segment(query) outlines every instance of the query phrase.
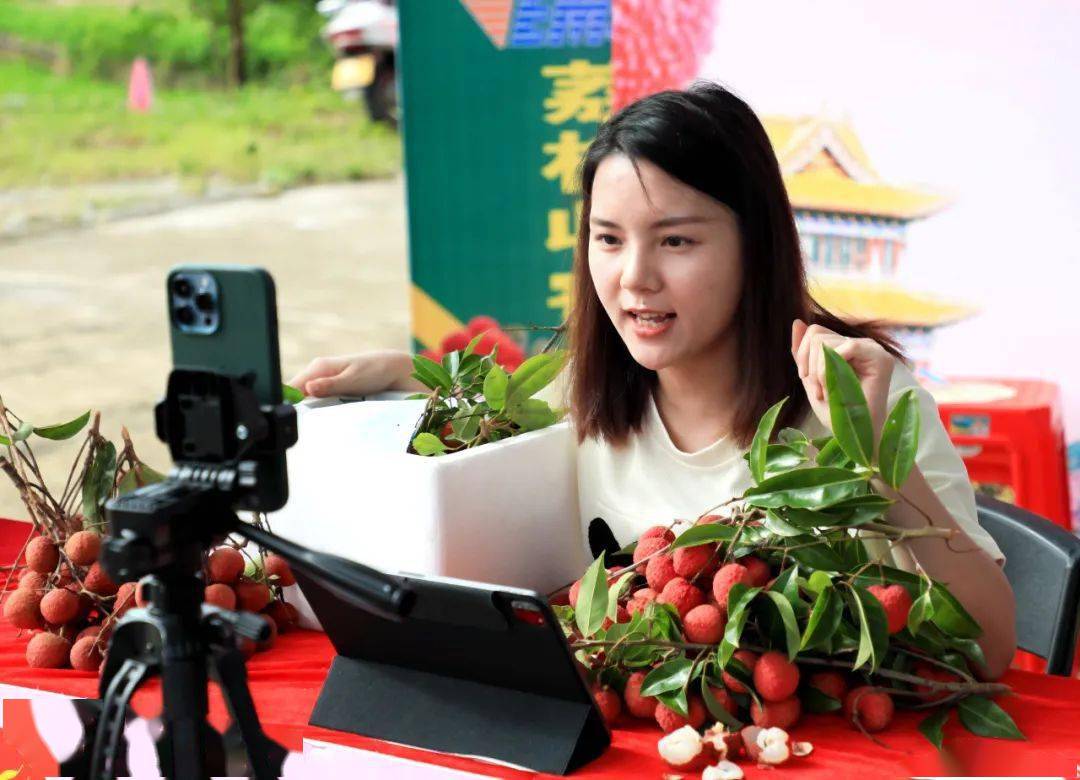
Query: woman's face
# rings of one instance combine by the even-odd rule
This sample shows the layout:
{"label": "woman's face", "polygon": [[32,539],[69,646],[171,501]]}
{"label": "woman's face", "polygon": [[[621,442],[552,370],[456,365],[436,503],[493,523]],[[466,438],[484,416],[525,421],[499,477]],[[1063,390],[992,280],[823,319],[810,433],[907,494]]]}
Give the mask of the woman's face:
{"label": "woman's face", "polygon": [[741,245],[737,219],[729,207],[672,177],[647,160],[637,159],[640,180],[631,159],[622,154],[608,156],[598,166],[593,183],[590,222],[589,270],[600,301],[635,361],[655,372],[719,354],[737,309],[742,287]]}

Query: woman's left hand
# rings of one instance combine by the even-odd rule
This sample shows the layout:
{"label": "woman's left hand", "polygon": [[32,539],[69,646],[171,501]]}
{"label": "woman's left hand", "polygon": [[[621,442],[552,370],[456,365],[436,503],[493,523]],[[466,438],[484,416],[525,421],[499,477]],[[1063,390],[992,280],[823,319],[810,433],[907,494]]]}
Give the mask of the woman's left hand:
{"label": "woman's left hand", "polygon": [[894,357],[875,340],[868,338],[851,338],[840,335],[820,325],[808,325],[799,318],[792,323],[792,355],[797,365],[802,382],[815,415],[828,429],[832,431],[826,385],[824,345],[828,345],[847,361],[858,377],[869,407],[876,440],[880,435],[887,411],[888,394],[894,363]]}

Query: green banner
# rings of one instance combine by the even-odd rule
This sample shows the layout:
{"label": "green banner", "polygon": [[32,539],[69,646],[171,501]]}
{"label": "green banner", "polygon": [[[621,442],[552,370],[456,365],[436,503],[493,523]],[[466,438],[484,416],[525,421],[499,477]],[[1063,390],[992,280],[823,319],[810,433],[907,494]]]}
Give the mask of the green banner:
{"label": "green banner", "polygon": [[[400,58],[412,293],[412,324],[416,346],[435,348],[443,337],[477,314],[491,315],[503,325],[558,325],[569,308],[569,273],[580,205],[576,177],[581,156],[611,107],[610,38],[610,0],[400,0]],[[523,340],[528,348],[548,335],[540,333]]]}

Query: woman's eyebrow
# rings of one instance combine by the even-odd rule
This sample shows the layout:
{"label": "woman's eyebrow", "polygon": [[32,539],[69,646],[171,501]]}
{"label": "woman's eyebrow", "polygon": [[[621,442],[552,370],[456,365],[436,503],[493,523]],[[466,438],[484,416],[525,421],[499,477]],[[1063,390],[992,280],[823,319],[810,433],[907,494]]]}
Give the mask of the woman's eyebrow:
{"label": "woman's eyebrow", "polygon": [[[655,229],[660,228],[671,227],[688,224],[711,222],[712,218],[700,215],[688,215],[684,216],[676,216],[664,218],[653,223],[651,227]],[[601,227],[616,229],[620,227],[616,222],[599,217],[591,217],[590,222],[595,225]]]}

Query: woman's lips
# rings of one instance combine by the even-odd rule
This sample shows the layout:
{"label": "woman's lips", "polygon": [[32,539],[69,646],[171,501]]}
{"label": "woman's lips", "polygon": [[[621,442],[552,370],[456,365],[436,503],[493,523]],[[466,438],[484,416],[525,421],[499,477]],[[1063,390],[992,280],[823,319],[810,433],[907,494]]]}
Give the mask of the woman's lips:
{"label": "woman's lips", "polygon": [[627,314],[630,318],[632,329],[636,336],[643,338],[652,338],[661,335],[669,330],[672,326],[676,317],[675,313],[647,312],[636,312],[627,310]]}

